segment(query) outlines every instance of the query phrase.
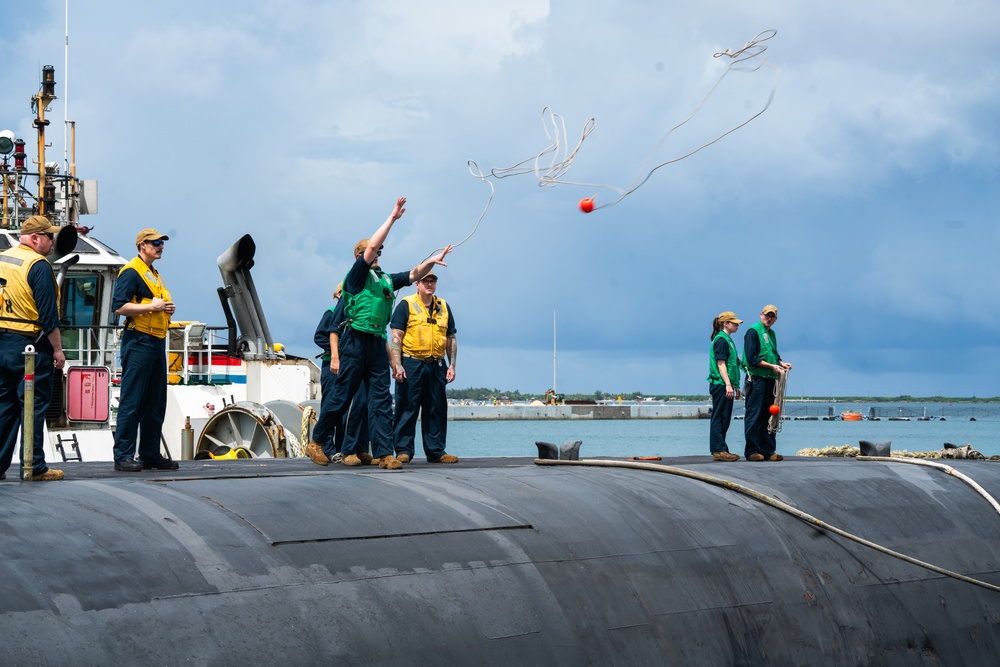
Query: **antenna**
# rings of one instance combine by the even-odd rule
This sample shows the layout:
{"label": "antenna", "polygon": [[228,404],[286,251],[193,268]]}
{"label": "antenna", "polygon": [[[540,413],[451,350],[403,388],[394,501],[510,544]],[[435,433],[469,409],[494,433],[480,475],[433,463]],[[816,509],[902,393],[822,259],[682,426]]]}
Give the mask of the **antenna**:
{"label": "antenna", "polygon": [[556,309],[554,309],[553,314],[553,380],[552,389],[554,394],[557,394],[556,377],[556,362],[557,358],[556,349]]}
{"label": "antenna", "polygon": [[68,104],[69,82],[69,0],[65,0],[65,30],[63,83],[64,115],[64,173],[69,175],[69,156],[68,152],[69,142],[68,132],[69,124]]}

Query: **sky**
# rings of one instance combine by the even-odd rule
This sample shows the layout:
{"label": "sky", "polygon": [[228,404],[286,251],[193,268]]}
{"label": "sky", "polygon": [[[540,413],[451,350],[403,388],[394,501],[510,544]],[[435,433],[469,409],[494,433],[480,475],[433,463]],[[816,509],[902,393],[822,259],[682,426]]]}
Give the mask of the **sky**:
{"label": "sky", "polygon": [[[1000,3],[990,0],[845,3],[692,1],[499,0],[488,3],[394,0],[244,0],[70,3],[59,0],[5,5],[0,47],[0,125],[33,142],[31,102],[43,65],[55,65],[58,99],[49,109],[50,160],[64,157],[63,118],[75,120],[78,175],[99,181],[99,212],[80,221],[129,259],[138,229],[151,226],[171,237],[159,267],[178,306],[176,318],[223,324],[216,257],[246,233],[257,242],[254,277],[272,336],[294,354],[312,358],[314,328],[353,259],[353,245],[379,228],[399,195],[409,200],[386,242],[381,265],[391,272],[408,270],[448,243],[458,245],[439,273],[438,294],[453,307],[459,341],[456,386],[544,393],[641,392],[648,396],[706,393],[712,318],[729,309],[744,320],[737,341],[767,303],[780,308],[775,330],[782,358],[792,364],[788,395],[1000,396],[1000,65],[992,56],[1000,39]],[[594,125],[557,184],[543,186],[533,159],[553,143],[547,108],[565,123],[559,149],[573,151],[591,118]],[[759,67],[728,67],[729,57],[765,30],[774,30]],[[485,173],[526,162],[529,168],[504,179],[479,179],[469,172],[470,159]],[[596,195],[597,210],[584,215],[577,202]]]}

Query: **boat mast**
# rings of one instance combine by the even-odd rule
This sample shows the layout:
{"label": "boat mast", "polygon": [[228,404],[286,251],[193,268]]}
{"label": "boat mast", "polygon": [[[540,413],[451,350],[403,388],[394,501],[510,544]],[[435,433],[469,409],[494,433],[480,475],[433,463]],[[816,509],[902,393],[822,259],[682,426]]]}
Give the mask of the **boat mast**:
{"label": "boat mast", "polygon": [[69,71],[69,19],[68,8],[69,0],[65,0],[65,15],[64,19],[65,25],[64,60],[64,100],[63,104],[64,112],[64,173],[69,174],[69,158],[68,153],[69,139],[68,135],[69,127],[68,111]]}
{"label": "boat mast", "polygon": [[557,394],[556,377],[556,362],[557,358],[556,351],[556,311],[554,308],[553,315],[553,382],[552,386],[553,394]]}

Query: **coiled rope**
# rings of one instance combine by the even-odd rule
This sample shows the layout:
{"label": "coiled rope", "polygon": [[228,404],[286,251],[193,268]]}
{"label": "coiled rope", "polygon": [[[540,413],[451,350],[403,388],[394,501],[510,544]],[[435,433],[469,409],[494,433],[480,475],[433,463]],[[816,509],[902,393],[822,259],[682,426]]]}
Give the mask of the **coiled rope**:
{"label": "coiled rope", "polygon": [[831,525],[784,502],[732,481],[676,467],[656,464],[622,461],[598,460],[558,460],[534,459],[535,465],[577,465],[593,467],[606,467],[625,468],[677,475],[729,489],[780,510],[806,523],[835,534],[874,550],[936,573],[1000,593],[999,586],[957,573],[935,565],[892,550]]}
{"label": "coiled rope", "polygon": [[785,392],[787,381],[788,369],[778,373],[778,377],[775,382],[773,404],[779,405],[779,411],[775,414],[770,415],[768,422],[768,433],[772,434],[780,432],[782,424],[782,417]]}

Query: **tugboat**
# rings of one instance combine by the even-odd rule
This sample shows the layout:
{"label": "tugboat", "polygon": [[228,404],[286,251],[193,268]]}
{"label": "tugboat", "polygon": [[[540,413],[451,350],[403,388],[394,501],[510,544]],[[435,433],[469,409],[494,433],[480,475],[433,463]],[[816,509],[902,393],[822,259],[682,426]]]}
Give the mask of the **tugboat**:
{"label": "tugboat", "polygon": [[[76,177],[75,125],[70,146],[70,168],[64,172],[56,162],[46,162],[46,110],[55,99],[55,67],[45,66],[39,92],[31,98],[37,137],[37,158],[28,162],[27,141],[8,130],[0,133],[0,174],[2,181],[0,252],[18,244],[21,224],[31,215],[44,215],[61,228],[50,258],[59,283],[62,343],[67,359],[65,370],[56,370],[53,381],[53,396],[46,417],[46,457],[48,461],[111,461],[120,375],[118,344],[123,327],[110,308],[115,280],[126,259],[91,234],[91,228],[80,224],[81,216],[98,213],[97,182]],[[272,341],[250,273],[256,247],[252,237],[246,235],[223,252],[218,262],[223,284],[218,290],[228,325],[217,327],[194,321],[173,321],[168,338],[168,403],[163,428],[162,455],[178,460],[222,448],[243,450],[253,457],[301,456],[318,408],[320,371],[312,361],[287,354]]]}

